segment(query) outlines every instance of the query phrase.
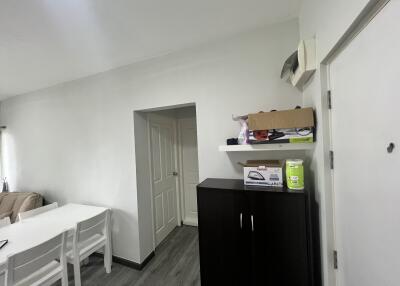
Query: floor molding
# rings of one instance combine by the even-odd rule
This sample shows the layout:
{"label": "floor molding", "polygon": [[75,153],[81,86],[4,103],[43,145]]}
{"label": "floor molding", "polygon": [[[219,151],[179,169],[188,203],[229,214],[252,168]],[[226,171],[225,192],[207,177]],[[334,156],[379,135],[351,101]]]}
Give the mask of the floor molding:
{"label": "floor molding", "polygon": [[196,218],[187,218],[183,220],[182,223],[184,225],[193,226],[198,227],[198,219]]}
{"label": "floor molding", "polygon": [[[142,263],[137,263],[133,261],[113,255],[112,258],[113,262],[115,262],[128,267],[132,268],[136,270],[142,270],[147,264],[155,255],[154,251],[150,253]],[[91,255],[102,257],[104,256],[103,253],[100,253],[96,252]]]}

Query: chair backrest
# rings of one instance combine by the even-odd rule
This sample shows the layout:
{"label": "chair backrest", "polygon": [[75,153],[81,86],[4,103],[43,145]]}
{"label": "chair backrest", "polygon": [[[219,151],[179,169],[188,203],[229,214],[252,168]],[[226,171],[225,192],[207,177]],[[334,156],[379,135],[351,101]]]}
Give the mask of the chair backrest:
{"label": "chair backrest", "polygon": [[[65,261],[66,244],[68,231],[66,231],[41,244],[19,253],[8,256],[7,271],[7,285],[13,285],[17,283],[21,280],[32,274],[37,273],[37,271],[58,259],[62,262]],[[41,279],[52,278],[50,277],[42,277],[42,276],[37,279]],[[65,263],[63,266],[66,267]]]}
{"label": "chair backrest", "polygon": [[0,228],[11,224],[10,218],[8,217],[4,217],[6,218],[0,219]]}
{"label": "chair backrest", "polygon": [[84,241],[93,236],[97,234],[104,235],[106,235],[108,230],[109,225],[109,221],[110,211],[106,210],[104,211],[98,215],[89,219],[78,223],[76,227],[76,232],[74,238],[75,245],[80,242]]}
{"label": "chair backrest", "polygon": [[53,203],[42,207],[40,207],[26,212],[22,212],[18,214],[18,217],[19,221],[23,221],[23,220],[28,218],[45,212],[56,208],[58,207],[58,203],[56,202]]}

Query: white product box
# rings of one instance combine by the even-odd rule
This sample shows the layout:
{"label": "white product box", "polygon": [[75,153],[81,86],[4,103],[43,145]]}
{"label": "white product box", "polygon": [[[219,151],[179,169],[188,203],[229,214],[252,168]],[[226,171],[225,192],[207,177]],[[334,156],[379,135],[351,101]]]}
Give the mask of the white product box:
{"label": "white product box", "polygon": [[247,185],[265,186],[282,187],[283,185],[283,162],[278,160],[250,160],[245,163],[239,163],[243,166],[244,176],[244,183]]}

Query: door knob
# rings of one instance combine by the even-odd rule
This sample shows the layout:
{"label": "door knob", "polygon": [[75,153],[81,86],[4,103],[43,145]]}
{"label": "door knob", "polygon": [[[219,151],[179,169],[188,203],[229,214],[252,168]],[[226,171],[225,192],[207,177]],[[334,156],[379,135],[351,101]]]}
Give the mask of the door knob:
{"label": "door knob", "polygon": [[395,144],[392,142],[390,142],[387,148],[387,151],[389,154],[392,153],[395,147]]}
{"label": "door knob", "polygon": [[175,171],[173,172],[172,173],[173,176],[178,176],[178,172]]}

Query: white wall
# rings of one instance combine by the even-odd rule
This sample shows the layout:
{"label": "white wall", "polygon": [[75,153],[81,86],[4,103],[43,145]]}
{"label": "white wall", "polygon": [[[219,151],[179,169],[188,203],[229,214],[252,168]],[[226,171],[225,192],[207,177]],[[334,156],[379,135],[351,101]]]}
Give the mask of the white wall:
{"label": "white wall", "polygon": [[[236,136],[239,127],[231,119],[232,114],[244,114],[261,110],[291,108],[302,103],[301,94],[279,79],[282,63],[297,45],[299,39],[297,21],[293,20],[195,48],[60,85],[33,93],[8,99],[1,103],[0,125],[8,125],[4,140],[7,155],[5,159],[6,175],[9,179],[11,190],[39,191],[49,200],[55,200],[61,203],[76,202],[110,206],[114,209],[113,220],[114,255],[138,262],[142,261],[148,253],[140,252],[136,176],[133,111],[192,102],[196,103],[197,117],[200,180],[209,177],[240,177],[240,170],[236,166],[236,158],[219,152],[217,146],[224,143],[226,138]],[[152,239],[142,235],[140,239]]]}
{"label": "white wall", "polygon": [[[318,123],[316,149],[310,154],[311,160],[311,171],[314,175],[314,182],[316,193],[316,197],[319,202],[320,208],[321,245],[322,249],[323,281],[324,285],[334,286],[335,285],[332,261],[332,252],[334,247],[333,232],[333,223],[330,194],[326,192],[326,183],[327,155],[324,151],[324,144],[330,144],[324,141],[323,133],[330,130],[323,130],[324,120],[326,120],[322,113],[322,91],[323,89],[320,69],[319,68],[311,81],[303,91],[303,105],[315,107]],[[303,0],[299,21],[301,38],[305,39],[315,37],[317,44],[317,64],[323,60],[368,2],[368,0],[337,0],[333,1],[323,0]]]}

